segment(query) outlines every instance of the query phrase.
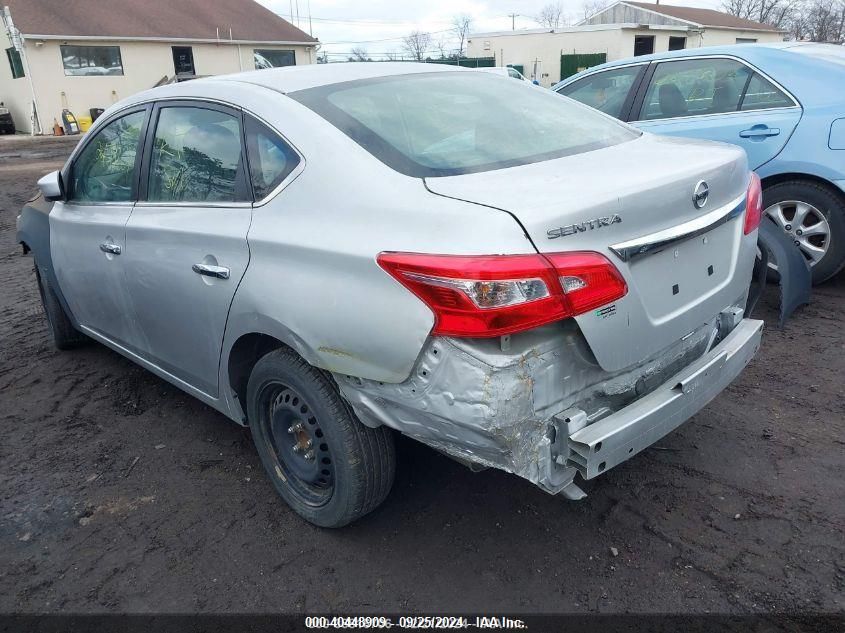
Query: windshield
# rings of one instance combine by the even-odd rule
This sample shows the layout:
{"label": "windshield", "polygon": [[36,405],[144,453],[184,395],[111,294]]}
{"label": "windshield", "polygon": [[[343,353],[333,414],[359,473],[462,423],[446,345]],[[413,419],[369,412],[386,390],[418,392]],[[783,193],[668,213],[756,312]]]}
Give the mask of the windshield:
{"label": "windshield", "polygon": [[290,93],[289,96],[318,113],[387,165],[402,173],[416,177],[445,176],[492,170],[557,158],[618,144],[638,137],[640,133],[573,101],[561,98],[554,93],[527,86],[523,83],[481,72],[457,71],[412,74],[346,82]]}

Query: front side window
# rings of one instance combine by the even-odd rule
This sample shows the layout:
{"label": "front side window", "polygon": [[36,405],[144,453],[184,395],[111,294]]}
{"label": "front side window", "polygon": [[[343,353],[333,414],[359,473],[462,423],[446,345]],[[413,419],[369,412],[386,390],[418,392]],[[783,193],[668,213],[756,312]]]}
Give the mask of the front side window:
{"label": "front side window", "polygon": [[728,59],[711,58],[666,62],[658,64],[650,82],[643,104],[640,119],[647,120],[722,113],[738,110],[741,98],[752,71],[740,62]]}
{"label": "front side window", "polygon": [[10,67],[11,73],[13,79],[24,77],[25,74],[20,54],[18,50],[13,47],[5,49]]}
{"label": "front side window", "polygon": [[65,75],[72,76],[87,76],[124,75],[123,69],[120,46],[99,46],[61,45],[61,53]]}
{"label": "front side window", "polygon": [[295,52],[290,50],[254,49],[254,63],[256,69],[264,69],[289,66],[295,65]]}
{"label": "front side window", "polygon": [[217,110],[198,107],[163,107],[159,114],[150,162],[147,200],[153,202],[225,202],[238,200],[237,185],[241,154],[240,120],[231,114]]}
{"label": "front side window", "polygon": [[247,147],[251,178],[255,200],[261,200],[274,190],[294,169],[300,161],[299,157],[289,145],[268,127],[249,116],[246,123]]}
{"label": "front side window", "polygon": [[642,71],[643,66],[631,66],[624,68],[606,71],[589,76],[566,86],[558,91],[562,94],[617,118],[622,118],[622,110],[633,84]]}
{"label": "front side window", "polygon": [[388,166],[404,174],[416,177],[446,176],[505,168],[594,150],[638,138],[639,133],[592,110],[547,91],[526,89],[519,82],[508,82],[484,72],[431,72],[352,81],[293,92],[289,95],[327,120]]}
{"label": "front side window", "polygon": [[133,200],[132,189],[136,161],[146,112],[140,111],[125,116],[109,123],[99,131],[96,135],[84,148],[73,164],[71,171],[70,201],[79,203],[126,202]]}

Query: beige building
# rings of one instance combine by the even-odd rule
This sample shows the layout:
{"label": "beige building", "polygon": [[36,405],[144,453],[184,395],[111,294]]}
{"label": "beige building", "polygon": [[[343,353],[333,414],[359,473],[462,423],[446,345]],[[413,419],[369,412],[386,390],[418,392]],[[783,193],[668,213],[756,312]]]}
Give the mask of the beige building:
{"label": "beige building", "polygon": [[494,57],[497,66],[513,65],[530,79],[535,79],[547,87],[582,69],[599,63],[670,50],[742,43],[783,41],[785,32],[768,25],[743,19],[713,10],[625,1],[619,1],[574,26],[554,29],[537,29],[473,34],[468,38],[468,57]]}
{"label": "beige building", "polygon": [[62,111],[68,109],[77,117],[88,116],[92,108],[106,108],[121,99],[164,82],[271,67],[315,63],[318,41],[252,0],[112,0],[106,4],[99,0],[1,0],[0,43],[7,59],[0,59],[0,99],[11,112],[18,131],[51,134],[55,120],[61,123]]}

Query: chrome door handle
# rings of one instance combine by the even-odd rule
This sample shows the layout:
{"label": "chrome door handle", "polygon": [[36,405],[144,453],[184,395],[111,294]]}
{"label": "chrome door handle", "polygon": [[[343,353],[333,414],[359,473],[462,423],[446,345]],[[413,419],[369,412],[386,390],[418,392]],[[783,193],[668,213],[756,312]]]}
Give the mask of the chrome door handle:
{"label": "chrome door handle", "polygon": [[758,127],[753,127],[749,129],[739,132],[739,137],[746,138],[763,137],[776,136],[780,134],[780,128]]}
{"label": "chrome door handle", "polygon": [[108,243],[100,243],[99,248],[102,252],[110,254],[119,255],[121,254],[121,248],[119,245]]}
{"label": "chrome door handle", "polygon": [[230,278],[230,272],[229,268],[218,266],[198,263],[192,266],[192,270],[198,274],[225,280]]}

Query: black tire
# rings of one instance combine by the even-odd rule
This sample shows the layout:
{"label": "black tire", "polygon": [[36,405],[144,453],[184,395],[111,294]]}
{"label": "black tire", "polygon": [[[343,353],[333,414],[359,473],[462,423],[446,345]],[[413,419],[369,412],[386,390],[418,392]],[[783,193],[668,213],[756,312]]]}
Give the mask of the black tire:
{"label": "black tire", "polygon": [[41,300],[55,346],[60,350],[74,349],[87,343],[91,340],[75,328],[66,313],[48,279],[42,277],[36,264],[35,271]]}
{"label": "black tire", "polygon": [[372,511],[382,503],[391,489],[395,471],[395,449],[391,430],[385,427],[371,429],[360,422],[340,395],[330,376],[310,365],[289,348],[280,348],[262,357],[251,372],[247,388],[247,412],[253,439],[265,469],[277,491],[292,509],[308,521],[318,526],[331,528],[342,527]]}
{"label": "black tire", "polygon": [[772,185],[763,191],[763,206],[764,210],[777,203],[794,200],[808,203],[817,209],[825,218],[830,228],[830,241],[825,254],[812,268],[813,285],[817,285],[833,277],[845,266],[845,196],[831,187],[818,182],[803,180],[791,180]]}

